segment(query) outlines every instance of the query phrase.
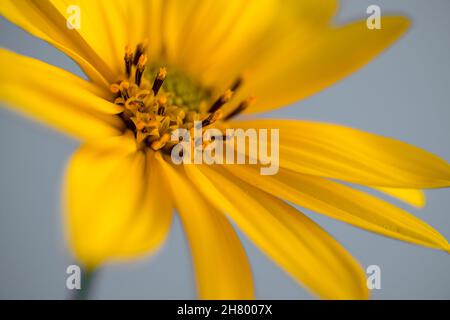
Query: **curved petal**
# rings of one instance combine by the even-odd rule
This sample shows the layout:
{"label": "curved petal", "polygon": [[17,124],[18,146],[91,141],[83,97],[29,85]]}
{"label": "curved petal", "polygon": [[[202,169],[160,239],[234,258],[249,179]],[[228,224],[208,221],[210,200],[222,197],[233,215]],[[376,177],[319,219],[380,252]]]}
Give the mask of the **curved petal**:
{"label": "curved petal", "polygon": [[446,239],[430,226],[405,211],[377,198],[365,193],[323,178],[300,174],[281,168],[276,176],[261,176],[256,166],[226,165],[225,167],[233,174],[250,184],[264,191],[303,207],[367,230],[404,241],[438,249],[449,250],[449,245]]}
{"label": "curved petal", "polygon": [[216,1],[180,0],[178,1],[167,1],[164,11],[165,16],[163,29],[165,52],[168,61],[209,85],[228,85],[244,72],[244,67],[253,62],[262,52],[275,46],[281,39],[292,38],[292,32],[297,35],[296,40],[301,41],[324,29],[336,10],[336,0],[317,1],[313,0],[304,0],[300,1],[292,0],[279,1],[275,0],[259,0],[237,1],[218,0]]}
{"label": "curved petal", "polygon": [[381,17],[382,28],[378,30],[369,30],[366,25],[366,19],[337,27],[330,27],[325,31],[313,37],[306,43],[291,38],[286,41],[275,42],[271,44],[273,50],[267,50],[266,55],[261,55],[254,61],[254,65],[247,66],[248,84],[235,99],[239,101],[249,96],[257,96],[257,102],[245,111],[248,112],[259,112],[282,107],[312,95],[354,72],[363,66],[389,46],[405,32],[409,25],[408,19],[404,17],[390,16]]}
{"label": "curved petal", "polygon": [[186,165],[185,169],[191,179],[197,187],[218,209],[226,212],[231,218],[258,247],[298,281],[320,297],[328,299],[364,299],[368,297],[368,290],[366,286],[365,274],[354,259],[340,245],[318,226],[301,213],[285,203],[237,179],[222,169],[203,166]]}
{"label": "curved petal", "polygon": [[147,53],[149,61],[154,62],[159,60],[163,54],[163,33],[165,30],[164,23],[168,18],[168,14],[165,8],[168,4],[170,0],[135,0],[131,1],[127,0],[122,0],[122,1],[126,7],[127,17],[126,26],[127,24],[129,44],[134,45],[144,42],[147,42]]}
{"label": "curved petal", "polygon": [[[130,31],[128,25],[129,18],[128,5],[129,1],[115,0],[50,0],[51,3],[57,11],[57,12],[38,4],[39,9],[49,18],[55,21],[55,25],[61,28],[65,27],[61,32],[67,33],[71,42],[66,43],[73,46],[73,50],[81,55],[83,54],[85,50],[91,49],[101,60],[107,66],[109,71],[116,76],[124,72],[124,66],[123,59],[126,45],[136,45],[136,43],[130,43]],[[69,6],[77,6],[80,11],[80,29],[76,30],[69,30],[67,27],[59,25],[61,19],[54,17],[58,14],[63,17],[64,24],[72,12],[68,11]],[[141,1],[133,1],[133,6],[142,11],[142,5]],[[138,35],[143,27],[143,26],[139,29],[133,31]],[[98,67],[98,62],[92,61],[94,67]],[[75,42],[73,41],[79,36],[82,40]],[[84,43],[89,47],[84,49]],[[85,53],[84,56],[89,57]]]}
{"label": "curved petal", "polygon": [[229,127],[246,129],[251,128],[257,129],[264,128],[279,129],[280,143],[280,166],[301,173],[315,175],[347,181],[370,186],[420,189],[450,186],[450,165],[444,160],[432,154],[414,146],[392,139],[379,136],[343,126],[310,121],[268,120],[238,121],[231,123]]}
{"label": "curved petal", "polygon": [[20,111],[77,137],[84,139],[95,138],[120,134],[123,127],[122,121],[114,114],[121,112],[121,108],[105,100],[105,93],[94,85],[63,70],[34,59],[26,57],[5,50],[0,48],[0,67],[2,71],[0,81],[0,101],[5,103],[15,110]]}
{"label": "curved petal", "polygon": [[175,202],[190,244],[197,278],[199,295],[203,299],[253,299],[253,285],[250,267],[244,250],[238,238],[231,225],[223,215],[210,206],[200,194],[194,188],[185,175],[173,168],[162,159],[157,157],[161,169],[169,180]]}
{"label": "curved petal", "polygon": [[0,100],[17,110],[23,112],[77,137],[84,138],[94,138],[120,134],[124,124],[114,114],[121,112],[121,108],[109,102],[105,98],[111,98],[105,92],[94,85],[63,70],[34,59],[22,56],[0,48],[0,67],[2,71],[0,86]]}
{"label": "curved petal", "polygon": [[106,65],[88,45],[84,41],[76,31],[67,29],[66,18],[60,13],[56,9],[49,1],[45,0],[41,1],[23,0],[14,1],[12,0],[5,0],[0,7],[0,14],[15,24],[37,37],[46,41],[65,53],[70,57],[75,60],[91,79],[97,83],[106,86],[109,84],[113,77],[112,73]]}
{"label": "curved petal", "polygon": [[134,137],[130,133],[124,136],[114,137],[83,145],[73,156],[68,167],[66,177],[65,204],[68,213],[67,224],[70,244],[74,251],[76,258],[88,268],[93,269],[100,264],[109,261],[128,259],[151,252],[159,247],[167,235],[171,223],[172,211],[172,206],[170,194],[165,188],[159,173],[154,168],[151,156],[137,150]]}
{"label": "curved petal", "polygon": [[[129,41],[137,41],[130,35],[128,20],[140,21],[139,29],[135,29],[133,35],[141,35],[145,26],[142,19],[138,20],[136,16],[131,14],[128,9],[130,5],[144,12],[141,2],[135,1],[131,4],[120,0],[104,0],[98,1],[76,0],[72,1],[56,0],[42,0],[38,1],[28,0],[4,0],[0,9],[0,14],[32,34],[48,42],[64,52],[76,61],[91,79],[97,83],[108,87],[123,70],[123,57],[125,44],[137,45]],[[74,13],[73,8],[79,9],[80,17],[80,29],[69,29],[66,24]]]}

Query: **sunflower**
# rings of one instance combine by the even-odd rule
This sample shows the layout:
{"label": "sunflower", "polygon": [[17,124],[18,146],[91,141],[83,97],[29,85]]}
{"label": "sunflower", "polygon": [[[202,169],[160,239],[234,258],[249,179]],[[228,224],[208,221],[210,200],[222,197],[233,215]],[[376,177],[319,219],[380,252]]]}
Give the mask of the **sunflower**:
{"label": "sunflower", "polygon": [[[0,11],[7,19],[66,53],[81,67],[88,81],[54,66],[4,50],[0,51],[1,74],[0,97],[2,102],[82,141],[81,145],[68,164],[63,192],[69,243],[77,259],[90,271],[110,261],[124,261],[156,251],[166,239],[175,208],[181,220],[190,245],[199,296],[206,299],[248,299],[254,296],[251,268],[230,220],[262,251],[296,280],[321,298],[342,299],[364,299],[369,295],[363,270],[347,251],[315,223],[287,202],[373,232],[419,245],[449,251],[448,241],[430,226],[401,209],[356,188],[360,185],[377,189],[419,207],[424,205],[423,189],[449,187],[450,167],[446,161],[416,147],[388,138],[337,125],[300,120],[236,119],[239,114],[250,115],[288,105],[315,93],[357,70],[401,36],[409,26],[408,19],[400,16],[383,16],[381,30],[368,30],[365,19],[336,27],[332,22],[338,1],[295,0],[215,1],[188,0],[116,1],[3,0]],[[279,128],[279,173],[271,176],[260,175],[258,165],[174,165],[168,156],[174,145],[169,136],[177,128],[190,128],[197,119],[210,128]],[[80,28],[68,28],[69,5],[80,9]]]}

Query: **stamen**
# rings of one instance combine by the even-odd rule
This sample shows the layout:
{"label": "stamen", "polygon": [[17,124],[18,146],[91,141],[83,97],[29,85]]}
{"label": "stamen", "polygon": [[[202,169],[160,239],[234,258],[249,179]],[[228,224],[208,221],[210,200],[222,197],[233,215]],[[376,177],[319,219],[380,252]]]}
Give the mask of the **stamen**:
{"label": "stamen", "polygon": [[[147,57],[145,53],[147,44],[143,42],[138,44],[134,52],[126,45],[124,60],[127,77],[118,82],[111,84],[110,89],[114,96],[114,104],[124,107],[119,116],[127,127],[134,132],[137,143],[144,148],[150,148],[155,151],[170,153],[172,149],[179,141],[171,141],[170,137],[174,130],[181,128],[193,133],[195,121],[201,121],[202,127],[213,126],[222,126],[218,122],[224,117],[223,105],[230,101],[236,92],[242,86],[243,78],[239,76],[224,93],[210,106],[209,111],[205,112],[204,103],[210,101],[211,91],[192,81],[183,74],[175,74],[166,80],[167,72],[166,68],[160,68],[155,77],[153,84],[144,77],[144,72],[147,67]],[[243,111],[253,102],[255,98],[248,98],[242,102],[224,118],[227,120]],[[201,140],[194,139],[194,145],[201,144]],[[161,88],[166,81],[165,88]],[[231,138],[224,135],[224,139]]]}
{"label": "stamen", "polygon": [[136,98],[140,100],[144,100],[150,93],[150,91],[148,90],[142,90],[138,92],[135,96]]}
{"label": "stamen", "polygon": [[208,126],[212,124],[218,120],[219,120],[222,118],[223,114],[222,110],[218,110],[215,112],[210,114],[207,118],[202,121],[202,127],[204,127]]}
{"label": "stamen", "polygon": [[140,143],[144,141],[145,139],[149,139],[153,137],[159,137],[159,132],[157,128],[147,127],[143,127],[143,128],[137,131],[136,138],[138,143]]}
{"label": "stamen", "polygon": [[220,96],[210,108],[208,112],[210,113],[214,113],[216,111],[220,108],[231,99],[234,93],[232,90],[229,89],[225,91],[225,93]]}
{"label": "stamen", "polygon": [[111,84],[110,89],[111,92],[115,94],[119,93],[120,89],[120,88],[119,84],[113,83],[115,84]]}
{"label": "stamen", "polygon": [[158,73],[154,81],[153,85],[152,90],[155,96],[157,95],[167,75],[167,71],[166,68],[160,68]]}
{"label": "stamen", "polygon": [[137,112],[144,112],[145,110],[145,104],[143,101],[133,98],[129,99],[128,99],[125,104],[125,107],[133,112],[139,111]]}
{"label": "stamen", "polygon": [[243,80],[243,78],[242,77],[238,77],[232,85],[231,87],[231,91],[235,92],[241,87]]}
{"label": "stamen", "polygon": [[145,41],[137,45],[133,60],[133,65],[135,66],[137,65],[142,54],[144,54],[146,50],[147,46],[147,41]]}
{"label": "stamen", "polygon": [[167,97],[163,96],[158,99],[158,103],[163,106],[166,106],[167,102]]}
{"label": "stamen", "polygon": [[133,53],[130,46],[127,45],[125,48],[125,55],[124,59],[125,63],[125,69],[127,77],[130,77],[131,75],[131,71],[133,59]]}
{"label": "stamen", "polygon": [[129,99],[128,89],[130,85],[129,86],[129,82],[125,81],[122,81],[119,86],[119,89],[122,97],[125,101]]}
{"label": "stamen", "polygon": [[139,59],[135,75],[135,82],[138,87],[140,86],[142,78],[143,72],[144,74],[145,67],[147,60],[147,56],[144,54],[142,54]]}
{"label": "stamen", "polygon": [[253,97],[250,97],[240,103],[236,109],[234,110],[224,118],[225,121],[230,119],[233,117],[234,117],[242,112],[255,102],[257,100]]}
{"label": "stamen", "polygon": [[151,144],[151,148],[156,151],[164,147],[166,143],[170,140],[170,135],[167,133],[165,133],[161,138],[157,140],[152,142]]}
{"label": "stamen", "polygon": [[122,97],[119,97],[115,99],[114,102],[115,104],[124,106],[126,102]]}
{"label": "stamen", "polygon": [[119,87],[121,91],[124,90],[129,90],[127,89],[131,86],[130,85],[128,81],[122,81],[119,85]]}

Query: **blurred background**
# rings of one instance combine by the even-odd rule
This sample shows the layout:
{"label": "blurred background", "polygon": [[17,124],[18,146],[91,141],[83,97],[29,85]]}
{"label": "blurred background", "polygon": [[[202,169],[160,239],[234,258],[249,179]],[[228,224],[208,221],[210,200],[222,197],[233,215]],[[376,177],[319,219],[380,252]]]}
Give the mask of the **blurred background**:
{"label": "blurred background", "polygon": [[[262,115],[268,117],[319,120],[347,125],[409,142],[450,160],[450,59],[449,14],[450,0],[425,1],[421,0],[343,0],[336,21],[340,23],[366,17],[366,8],[372,4],[380,5],[383,13],[401,13],[410,17],[414,24],[405,37],[363,69],[335,85],[308,99],[286,108]],[[66,288],[66,267],[74,262],[65,244],[60,207],[60,192],[65,164],[79,143],[0,107],[0,298],[65,299],[71,295]],[[372,291],[373,299],[450,299],[450,260],[448,254],[381,237],[307,211],[303,210],[345,246],[364,266],[377,265],[381,268],[381,290]],[[132,262],[105,266],[96,279],[92,297],[100,299],[195,299],[196,295],[192,268],[187,245],[179,220],[175,218],[170,235],[164,246],[156,255]],[[252,264],[257,299],[309,299],[313,298],[239,233]],[[37,58],[81,75],[80,69],[68,58],[50,46],[0,18],[0,46]],[[428,203],[424,209],[416,210],[393,201],[430,224],[450,240],[450,189],[427,191]]]}

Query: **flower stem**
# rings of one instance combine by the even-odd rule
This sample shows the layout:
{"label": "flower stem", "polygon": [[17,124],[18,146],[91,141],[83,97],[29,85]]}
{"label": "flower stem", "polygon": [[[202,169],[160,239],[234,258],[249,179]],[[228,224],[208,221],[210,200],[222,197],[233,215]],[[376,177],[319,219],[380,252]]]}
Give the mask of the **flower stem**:
{"label": "flower stem", "polygon": [[90,299],[91,290],[96,276],[97,272],[96,270],[92,270],[82,269],[81,276],[81,287],[79,290],[75,290],[72,299],[75,300],[86,300]]}

